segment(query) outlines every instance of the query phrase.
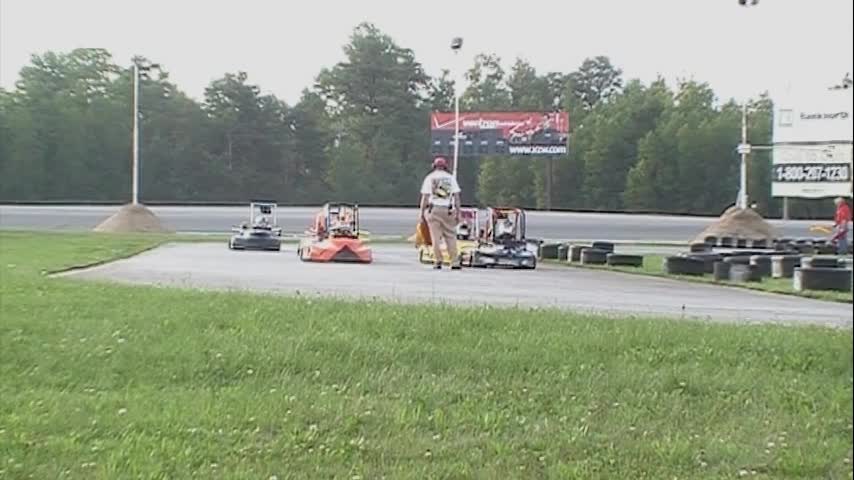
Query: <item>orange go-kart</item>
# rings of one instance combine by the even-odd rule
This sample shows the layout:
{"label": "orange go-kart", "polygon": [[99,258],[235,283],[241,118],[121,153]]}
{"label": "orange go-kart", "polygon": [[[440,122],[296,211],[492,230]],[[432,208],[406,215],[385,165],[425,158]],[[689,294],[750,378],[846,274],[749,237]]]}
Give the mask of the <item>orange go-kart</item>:
{"label": "orange go-kart", "polygon": [[358,205],[345,203],[327,203],[316,216],[312,228],[306,231],[306,235],[301,241],[297,251],[301,260],[315,262],[331,262],[372,263],[372,249],[360,238]]}

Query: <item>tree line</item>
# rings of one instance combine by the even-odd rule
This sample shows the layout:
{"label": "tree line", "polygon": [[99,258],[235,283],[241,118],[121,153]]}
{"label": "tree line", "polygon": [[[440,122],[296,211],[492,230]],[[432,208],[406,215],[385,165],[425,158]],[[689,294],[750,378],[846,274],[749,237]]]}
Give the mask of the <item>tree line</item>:
{"label": "tree line", "polygon": [[[141,201],[245,202],[253,198],[272,198],[283,204],[313,204],[335,199],[382,205],[410,205],[416,202],[419,183],[430,165],[429,111],[452,111],[456,85],[448,71],[430,77],[412,52],[367,22],[355,28],[344,50],[345,60],[320,72],[295,105],[290,105],[252,83],[245,72],[228,73],[208,85],[200,102],[189,97],[171,81],[167,70],[140,56],[131,61],[147,70],[140,83]],[[624,78],[622,71],[603,56],[586,59],[574,72],[539,72],[524,59],[516,59],[507,71],[497,55],[480,54],[465,74],[467,87],[461,93],[461,109],[471,111],[568,110],[571,124],[569,154],[558,158],[484,157],[460,162],[459,176],[466,203],[519,205],[525,207],[715,214],[734,202],[738,183],[738,159],[734,150],[740,139],[740,106],[733,100],[721,102],[707,83],[686,79],[670,86],[662,78],[649,83]],[[132,74],[104,49],[78,49],[65,53],[49,52],[33,56],[30,64],[22,68],[14,90],[0,90],[0,201],[127,201],[130,197]],[[766,214],[778,214],[779,205],[770,198],[770,157],[760,152],[751,160],[749,193]],[[752,143],[770,143],[772,102],[765,94],[755,99],[750,128]],[[793,205],[805,215],[811,204]]]}

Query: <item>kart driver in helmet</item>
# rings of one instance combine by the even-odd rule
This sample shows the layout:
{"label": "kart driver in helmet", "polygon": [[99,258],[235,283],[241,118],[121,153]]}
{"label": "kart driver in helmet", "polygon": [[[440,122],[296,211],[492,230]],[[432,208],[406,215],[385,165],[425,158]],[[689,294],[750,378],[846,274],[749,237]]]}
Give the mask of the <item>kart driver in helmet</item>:
{"label": "kart driver in helmet", "polygon": [[502,221],[498,222],[496,228],[496,238],[501,241],[511,240],[515,238],[515,226],[513,222],[509,217],[505,217]]}

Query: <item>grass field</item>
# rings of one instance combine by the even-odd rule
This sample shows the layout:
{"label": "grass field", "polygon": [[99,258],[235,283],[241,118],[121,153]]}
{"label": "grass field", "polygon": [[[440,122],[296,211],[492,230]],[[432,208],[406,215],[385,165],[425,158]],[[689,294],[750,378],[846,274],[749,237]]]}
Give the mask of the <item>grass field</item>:
{"label": "grass field", "polygon": [[[664,255],[651,254],[653,255],[644,255],[643,267],[630,267],[620,266],[616,267],[593,265],[582,265],[575,263],[558,262],[561,264],[573,267],[609,270],[660,277],[673,278],[693,282],[717,284],[783,294],[800,296],[810,298],[848,303],[852,303],[854,299],[852,292],[820,291],[794,291],[792,279],[776,278],[763,278],[761,282],[742,283],[728,282],[717,282],[709,275],[701,276],[670,275],[664,272],[663,267]],[[558,263],[556,260],[551,263]]]}
{"label": "grass field", "polygon": [[616,479],[727,478],[852,478],[852,332],[817,328],[744,326],[577,315],[548,311],[472,309],[356,303],[114,285],[43,276],[43,272],[125,256],[156,245],[160,238],[80,234],[37,235],[0,233],[0,478],[226,478],[230,479],[377,478],[591,478]]}

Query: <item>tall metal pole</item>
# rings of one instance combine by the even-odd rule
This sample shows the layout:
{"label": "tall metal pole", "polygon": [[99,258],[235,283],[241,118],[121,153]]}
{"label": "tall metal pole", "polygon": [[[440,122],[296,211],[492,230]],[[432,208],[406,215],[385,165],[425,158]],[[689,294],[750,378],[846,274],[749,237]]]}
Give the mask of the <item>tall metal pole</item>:
{"label": "tall metal pole", "polygon": [[[455,86],[454,92],[455,94],[454,104],[455,112],[455,125],[454,144],[453,167],[452,169],[454,178],[457,178],[459,155],[460,120],[459,103],[460,99],[459,86]],[[458,76],[459,71],[457,55],[458,49],[454,49],[455,70]]]}
{"label": "tall metal pole", "polygon": [[133,121],[132,144],[132,204],[136,206],[139,202],[139,140],[139,116],[138,109],[139,87],[139,68],[135,63],[133,66]]}
{"label": "tall metal pole", "polygon": [[[742,150],[741,154],[740,177],[740,186],[738,203],[737,207],[744,209],[748,207],[747,178],[747,150]],[[741,130],[742,136],[741,141],[742,145],[747,145],[748,141],[748,128],[747,124],[748,114],[748,105],[745,103],[742,110],[742,121]]]}
{"label": "tall metal pole", "polygon": [[459,156],[459,139],[460,135],[459,114],[459,95],[455,95],[455,132],[454,143],[453,166],[453,175],[456,180],[457,177],[458,166]]}

